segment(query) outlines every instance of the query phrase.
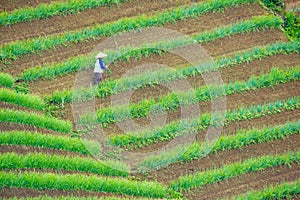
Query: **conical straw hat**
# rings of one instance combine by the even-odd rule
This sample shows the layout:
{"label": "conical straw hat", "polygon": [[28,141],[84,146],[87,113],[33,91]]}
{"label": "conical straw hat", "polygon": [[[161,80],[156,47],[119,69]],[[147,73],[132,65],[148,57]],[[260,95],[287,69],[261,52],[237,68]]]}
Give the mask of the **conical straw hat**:
{"label": "conical straw hat", "polygon": [[94,57],[97,58],[103,58],[107,56],[107,54],[101,52],[99,53]]}

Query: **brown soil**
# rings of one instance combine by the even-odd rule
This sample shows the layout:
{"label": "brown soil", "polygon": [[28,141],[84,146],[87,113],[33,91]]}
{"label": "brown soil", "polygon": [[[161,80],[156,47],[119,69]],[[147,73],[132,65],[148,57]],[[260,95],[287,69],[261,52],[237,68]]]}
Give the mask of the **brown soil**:
{"label": "brown soil", "polygon": [[254,144],[242,147],[241,149],[235,149],[227,151],[220,151],[216,153],[211,154],[203,158],[183,163],[177,163],[170,165],[166,168],[165,168],[150,172],[146,175],[140,174],[132,174],[139,179],[144,180],[156,180],[167,184],[171,181],[181,176],[200,171],[203,171],[215,168],[219,168],[224,165],[245,160],[251,158],[265,155],[269,155],[287,152],[290,151],[295,151],[299,149],[300,135],[296,134],[287,137],[284,139],[275,140],[267,143]]}
{"label": "brown soil", "polygon": [[300,2],[297,0],[284,0],[286,8],[286,11],[290,11],[292,9],[296,8],[300,6]]}
{"label": "brown soil", "polygon": [[50,173],[62,175],[76,174],[81,175],[89,176],[93,175],[109,177],[114,178],[119,177],[121,176],[114,176],[99,174],[100,173],[87,172],[76,170],[64,170],[60,169],[56,170],[52,169],[45,169],[31,168],[27,168],[25,169],[5,169],[2,171],[9,172],[14,172],[18,173],[28,172],[45,173]]}
{"label": "brown soil", "polygon": [[[47,63],[60,62],[72,56],[76,56],[80,55],[85,54],[92,51],[97,44],[100,44],[101,41],[105,40],[105,37],[100,39],[86,41],[75,44],[69,44],[66,46],[62,46],[46,51],[41,52],[37,54],[24,55],[24,56],[14,61],[10,61],[10,63],[6,65],[0,63],[1,70],[8,72],[14,75],[21,73],[19,72],[28,68]],[[192,32],[186,30],[186,26],[190,27],[191,25],[193,28],[193,33],[198,33],[207,30],[211,29],[211,27],[216,27],[227,24],[234,23],[238,20],[242,20],[251,18],[253,16],[259,15],[268,13],[267,11],[257,4],[253,4],[244,6],[231,8],[224,11],[225,12],[208,13],[198,18],[188,19],[181,22],[174,24],[165,25],[164,27],[179,31],[185,34]],[[17,70],[15,69],[20,66],[22,66],[22,70]],[[239,14],[243,11],[243,15]]]}
{"label": "brown soil", "polygon": [[281,30],[277,29],[267,29],[264,31],[258,31],[246,34],[239,34],[217,40],[212,43],[202,44],[203,48],[213,57],[219,56],[223,54],[228,54],[230,53],[240,51],[249,48],[249,49],[255,46],[262,46],[280,41],[284,41],[286,42],[288,41]]}
{"label": "brown soil", "polygon": [[283,1],[285,4],[298,2],[297,0],[296,0],[283,0]]}
{"label": "brown soil", "polygon": [[119,7],[115,5],[107,6],[102,6],[92,9],[87,9],[79,13],[62,16],[54,16],[46,19],[40,20],[36,20],[29,22],[20,23],[9,26],[0,27],[0,40],[1,44],[12,41],[31,38],[39,36],[44,36],[61,32],[74,30],[103,23],[119,20],[120,18],[137,16],[146,13],[150,15],[154,14],[154,12],[160,12],[165,9],[168,9],[173,7],[188,4],[192,2],[188,0],[163,1],[155,0],[131,1],[133,0],[121,3]]}
{"label": "brown soil", "polygon": [[253,16],[268,14],[268,11],[263,8],[263,7],[256,3],[253,3],[253,4],[237,6],[238,7],[231,7],[227,9],[222,12],[218,12],[205,14],[199,18],[195,18],[176,22],[176,24],[170,24],[163,26],[166,28],[174,29],[186,34],[190,35],[194,33],[197,33],[212,29],[212,27],[217,27],[221,25],[229,24],[234,23],[240,20],[245,20],[250,18]]}
{"label": "brown soil", "polygon": [[42,153],[54,155],[60,155],[74,157],[72,156],[86,157],[84,158],[90,157],[90,156],[68,151],[61,150],[49,148],[35,147],[30,146],[12,145],[0,145],[0,153],[14,152],[19,154],[38,153]]}
{"label": "brown soil", "polygon": [[35,7],[40,4],[43,3],[50,3],[55,1],[53,0],[32,0],[28,1],[20,0],[0,0],[0,12],[2,12],[7,11],[7,12],[24,7]]}
{"label": "brown soil", "polygon": [[[300,81],[296,81],[288,83],[284,84],[281,84],[277,86],[273,87],[263,88],[256,90],[249,91],[241,93],[237,93],[232,95],[226,96],[226,109],[235,109],[241,107],[253,105],[258,104],[262,104],[266,102],[284,99],[299,95]],[[181,109],[169,112],[168,113],[166,124],[172,121],[181,119],[182,115],[181,113]],[[109,135],[115,133],[123,133],[123,131],[119,128],[118,124],[111,124],[106,128],[104,129],[105,133]],[[200,109],[200,113],[207,112],[211,112],[211,102],[201,102],[198,104]],[[146,127],[149,123],[149,117],[145,118],[141,118],[137,119],[139,126]],[[126,124],[127,120],[121,123]]]}
{"label": "brown soil", "polygon": [[[201,45],[212,57],[216,57],[221,55],[246,49],[251,48],[258,45],[264,45],[276,42],[277,41],[286,41],[285,37],[281,31],[276,29],[274,30],[268,30],[255,32],[247,34],[240,34],[218,40]],[[142,59],[131,59],[130,62],[122,61],[115,64],[110,65],[111,75],[104,74],[106,79],[116,79],[121,77],[127,72],[137,66],[143,65],[149,63],[157,63],[158,60],[160,64],[173,68],[179,67],[177,65],[188,65],[189,63],[184,59],[179,56],[170,53],[166,53],[161,56],[157,55],[152,55],[149,57]],[[69,89],[73,87],[75,78],[78,73],[74,73],[66,76],[57,78],[53,80],[35,81],[30,83],[30,88],[31,93],[36,94],[43,95],[51,93],[56,90]],[[242,42],[246,40],[248,42]],[[90,75],[92,78],[93,74]]]}
{"label": "brown soil", "polygon": [[292,164],[291,167],[284,165],[264,170],[254,173],[248,173],[238,177],[233,178],[229,180],[224,181],[214,184],[205,186],[200,189],[192,189],[183,193],[183,196],[189,199],[212,199],[227,198],[239,194],[248,192],[250,190],[260,190],[265,187],[272,185],[280,184],[284,182],[291,182],[295,181],[299,178],[300,170],[300,164]]}
{"label": "brown soil", "polygon": [[43,112],[39,110],[28,108],[13,104],[4,102],[0,102],[0,108],[6,109],[6,108],[15,110],[19,110],[27,112],[34,112],[39,114],[43,114]]}
{"label": "brown soil", "polygon": [[37,197],[41,196],[56,197],[66,196],[83,197],[121,197],[125,198],[130,196],[114,194],[112,193],[96,192],[80,191],[76,191],[58,190],[44,189],[38,190],[34,189],[22,188],[2,188],[0,191],[2,195],[2,197],[6,198],[11,197],[16,197],[21,198],[28,197]]}
{"label": "brown soil", "polygon": [[53,131],[54,130],[50,130],[27,125],[14,123],[0,122],[0,131],[26,131],[37,132],[49,134],[55,134],[66,135],[66,134]]}

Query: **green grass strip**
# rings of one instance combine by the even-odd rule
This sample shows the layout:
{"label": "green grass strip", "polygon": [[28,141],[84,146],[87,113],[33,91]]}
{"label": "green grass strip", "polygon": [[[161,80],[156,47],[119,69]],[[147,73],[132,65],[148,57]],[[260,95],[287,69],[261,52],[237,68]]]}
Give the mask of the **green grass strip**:
{"label": "green grass strip", "polygon": [[266,169],[282,165],[289,165],[294,162],[298,162],[300,158],[300,150],[294,152],[290,152],[285,154],[279,155],[271,155],[254,158],[249,159],[242,162],[238,162],[226,165],[221,168],[207,171],[203,172],[194,173],[194,174],[181,177],[175,180],[170,183],[170,187],[174,190],[182,190],[180,189],[186,190],[192,188],[200,187],[206,185],[215,183],[235,177],[240,176],[246,173],[251,173],[265,170]]}
{"label": "green grass strip", "polygon": [[281,199],[291,199],[292,194],[293,195],[299,195],[300,193],[300,180],[299,178],[296,182],[292,183],[284,183],[273,186],[270,186],[261,190],[253,190],[241,195],[232,197],[229,199],[234,200],[245,200],[262,199],[266,200]]}
{"label": "green grass strip", "polygon": [[[261,131],[253,130],[248,132],[242,131],[232,136],[221,136],[211,149],[213,152],[221,150],[226,150],[240,148],[244,145],[255,143],[265,142],[285,137],[290,134],[299,134],[299,122],[296,123],[288,124],[282,128],[274,129],[264,129]],[[155,169],[160,167],[169,165],[169,164],[181,161],[186,161],[199,158],[205,155],[206,150],[209,146],[209,144],[202,146],[202,144],[196,142],[188,147],[180,145],[176,147],[170,152],[163,152],[157,155],[148,157],[140,162],[140,171],[145,171],[145,169]],[[295,98],[288,99],[285,101],[277,101],[266,104],[247,107],[234,110],[226,113],[226,125],[236,121],[249,120],[261,117],[265,115],[269,115],[281,112],[284,110],[289,110],[298,109],[300,106],[300,96]],[[198,120],[192,120],[183,124],[183,123],[177,126],[175,123],[163,128],[165,135],[159,136],[167,138],[170,135],[174,135],[195,134],[197,130],[203,130],[209,126],[221,127],[220,126],[218,115],[212,120],[211,115],[207,114],[203,114]],[[177,134],[177,130],[182,131],[181,134]],[[170,129],[169,134],[166,128]],[[184,133],[182,129],[186,131]]]}
{"label": "green grass strip", "polygon": [[130,90],[138,89],[144,87],[148,85],[154,85],[162,83],[166,83],[172,81],[180,79],[185,79],[188,77],[199,76],[201,73],[215,71],[234,66],[238,64],[250,62],[256,59],[261,59],[270,56],[278,54],[283,54],[300,53],[300,46],[298,42],[290,42],[286,43],[280,42],[260,47],[256,47],[248,51],[238,53],[233,56],[229,57],[224,57],[216,61],[213,65],[209,64],[204,64],[200,66],[189,66],[184,68],[180,70],[159,70],[154,72],[150,72],[136,76],[115,80],[108,80],[101,83],[98,87],[96,91],[88,89],[78,90],[74,95],[72,90],[55,91],[52,95],[47,97],[47,101],[55,103],[61,103],[63,98],[65,102],[72,102],[73,100],[84,99],[88,99],[95,96],[98,97],[104,97]]}
{"label": "green grass strip", "polygon": [[[212,113],[205,113],[198,116],[200,117],[188,120],[175,121],[168,124],[163,127],[158,127],[151,130],[147,130],[142,132],[138,132],[121,134],[116,134],[109,137],[108,142],[109,144],[130,149],[147,146],[157,142],[163,141],[170,140],[176,137],[189,134],[193,134],[198,131],[202,131],[211,125],[219,126],[218,121],[221,118],[218,113],[214,113],[214,117],[212,120]],[[262,117],[266,115],[271,115],[288,110],[297,109],[300,105],[299,98],[292,98],[285,101],[281,101],[271,102],[265,105],[257,105],[245,107],[241,107],[237,109],[227,111],[225,119],[227,124],[248,119],[253,119]]]}
{"label": "green grass strip", "polygon": [[121,176],[125,177],[128,176],[130,169],[124,163],[112,161],[101,161],[91,158],[84,158],[76,156],[69,157],[71,156],[52,155],[40,153],[29,153],[25,155],[13,153],[5,153],[0,155],[0,169],[4,170],[5,169],[43,169],[64,170],[68,170],[82,172],[86,172],[98,174],[103,175],[117,176]]}
{"label": "green grass strip", "polygon": [[48,4],[44,3],[40,4],[36,7],[27,7],[16,9],[11,12],[0,12],[0,26],[5,25],[9,25],[27,21],[31,21],[37,19],[43,19],[58,15],[74,14],[87,9],[95,8],[101,6],[105,6],[114,4],[118,5],[126,0],[83,0],[85,1],[77,0],[70,0],[66,1],[55,1]]}
{"label": "green grass strip", "polygon": [[27,112],[15,110],[7,109],[0,109],[0,122],[10,122],[22,124],[44,128],[60,132],[68,133],[71,132],[72,128],[72,124],[68,121],[60,120],[55,118],[37,114],[32,112]]}
{"label": "green grass strip", "polygon": [[167,196],[167,189],[162,185],[156,182],[137,181],[120,178],[116,178],[102,177],[94,175],[86,176],[88,175],[74,174],[62,175],[58,174],[48,173],[24,172],[25,173],[7,172],[0,172],[0,188],[7,187],[28,188],[41,190],[46,189],[69,190],[79,190],[99,192],[109,192],[119,194],[125,194],[137,196],[160,198]]}
{"label": "green grass strip", "polygon": [[[257,77],[252,77],[247,81],[235,81],[237,82],[222,85],[202,86],[194,90],[188,90],[190,91],[172,93],[158,98],[157,100],[153,98],[145,99],[137,103],[132,103],[128,105],[123,105],[112,107],[103,108],[96,111],[96,119],[102,126],[106,126],[108,124],[129,119],[145,117],[149,115],[151,111],[155,111],[155,113],[161,113],[165,111],[178,109],[182,106],[185,106],[197,103],[201,101],[206,101],[223,96],[230,95],[247,91],[259,89],[259,88],[275,86],[282,83],[286,83],[291,81],[300,79],[300,67],[296,67],[292,68],[288,68],[283,70],[277,68],[273,68],[270,73],[261,75]],[[89,113],[81,116],[81,123],[90,123],[93,118]]]}
{"label": "green grass strip", "polygon": [[44,108],[45,104],[43,100],[38,96],[31,95],[20,93],[7,89],[0,88],[0,101],[3,102],[11,103],[19,106],[41,110]]}
{"label": "green grass strip", "polygon": [[12,87],[14,83],[14,79],[13,78],[10,74],[2,73],[0,71],[0,86],[5,87],[11,88]]}
{"label": "green grass strip", "polygon": [[[192,44],[196,42],[202,43],[211,41],[235,34],[248,32],[252,31],[263,30],[267,28],[280,28],[283,20],[279,17],[275,17],[270,15],[264,15],[262,16],[252,17],[252,19],[239,22],[230,25],[218,27],[210,31],[204,32],[194,36],[192,36],[192,39],[188,38],[180,38],[170,41],[164,41],[157,43],[146,44],[142,46],[143,48],[130,47],[122,48],[119,50],[107,52],[108,56],[103,60],[107,63],[110,63],[114,61],[124,60],[128,60],[130,58],[141,58],[156,53],[160,54],[164,51],[177,48],[181,46]],[[27,81],[31,81],[39,79],[51,79],[68,74],[68,73],[75,72],[81,69],[94,68],[94,55],[86,55],[74,57],[60,63],[48,64],[42,66],[38,66],[25,70],[20,76],[20,78]]]}
{"label": "green grass strip", "polygon": [[173,22],[179,20],[183,20],[188,18],[200,16],[205,13],[219,11],[223,10],[228,7],[255,2],[257,0],[211,0],[209,1],[193,5],[186,7],[182,6],[177,8],[168,10],[151,16],[142,15],[137,17],[127,18],[123,18],[117,21],[94,26],[80,30],[65,33],[57,35],[52,35],[21,41],[17,41],[5,44],[0,49],[0,60],[7,59],[14,59],[25,54],[36,53],[43,50],[51,49],[63,44],[74,43],[89,39],[95,38],[101,36],[110,36],[119,32],[143,28],[163,25],[169,22]]}
{"label": "green grass strip", "polygon": [[83,144],[82,140],[78,138],[73,138],[65,136],[57,135],[44,134],[36,132],[20,131],[10,131],[8,132],[0,132],[0,144],[3,145],[20,145],[36,147],[43,148],[48,148],[67,151],[78,153],[86,155],[89,155],[90,153],[86,147],[85,145],[93,146],[100,145],[96,142],[92,141],[87,141]]}

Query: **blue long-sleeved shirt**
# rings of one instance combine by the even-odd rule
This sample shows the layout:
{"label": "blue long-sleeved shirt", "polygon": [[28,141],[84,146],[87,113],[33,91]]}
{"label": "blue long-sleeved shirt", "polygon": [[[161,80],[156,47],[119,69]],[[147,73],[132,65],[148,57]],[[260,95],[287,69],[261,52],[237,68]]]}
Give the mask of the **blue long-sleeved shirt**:
{"label": "blue long-sleeved shirt", "polygon": [[102,59],[97,59],[95,64],[94,73],[103,73],[106,68],[106,67],[103,62]]}

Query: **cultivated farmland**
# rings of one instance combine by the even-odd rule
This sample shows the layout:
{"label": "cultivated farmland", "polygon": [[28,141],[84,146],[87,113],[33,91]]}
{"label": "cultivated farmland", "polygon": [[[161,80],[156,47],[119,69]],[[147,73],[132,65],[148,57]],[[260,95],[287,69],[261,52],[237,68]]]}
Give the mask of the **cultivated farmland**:
{"label": "cultivated farmland", "polygon": [[[46,0],[12,1],[2,0],[0,10],[0,171],[0,199],[300,199],[300,6],[296,0],[118,0]],[[95,56],[100,50],[108,55],[102,60],[110,67],[104,73],[104,80],[97,85],[93,84]]]}

